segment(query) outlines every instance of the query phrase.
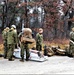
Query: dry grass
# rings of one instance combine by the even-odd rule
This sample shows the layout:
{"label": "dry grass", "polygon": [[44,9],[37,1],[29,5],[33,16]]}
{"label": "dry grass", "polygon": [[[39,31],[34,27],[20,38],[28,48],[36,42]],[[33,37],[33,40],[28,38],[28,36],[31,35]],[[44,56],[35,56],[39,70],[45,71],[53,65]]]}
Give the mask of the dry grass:
{"label": "dry grass", "polygon": [[3,44],[0,44],[0,53],[3,53],[4,52],[4,48]]}
{"label": "dry grass", "polygon": [[48,42],[50,41],[46,42],[48,41],[44,41],[44,44],[48,46],[58,46],[62,49],[65,49],[65,47],[69,47],[69,39],[62,39],[60,40],[55,40]]}
{"label": "dry grass", "polygon": [[[60,46],[61,49],[66,49],[64,48],[69,46],[69,40],[62,40],[58,41],[53,41],[51,42],[47,41],[49,42],[45,41],[44,42],[43,47],[44,45],[51,46]],[[0,53],[3,53],[4,49],[4,48],[3,44],[0,44]],[[29,48],[31,48],[36,47],[36,43],[32,43],[34,44],[29,44]],[[43,48],[42,50],[44,50]]]}

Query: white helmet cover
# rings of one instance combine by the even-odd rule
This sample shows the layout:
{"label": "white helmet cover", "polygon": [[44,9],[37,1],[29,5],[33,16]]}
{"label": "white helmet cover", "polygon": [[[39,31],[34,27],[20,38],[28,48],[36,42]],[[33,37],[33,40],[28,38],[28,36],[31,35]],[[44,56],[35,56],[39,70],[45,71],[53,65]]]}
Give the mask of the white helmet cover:
{"label": "white helmet cover", "polygon": [[16,26],[14,25],[10,26],[16,29]]}

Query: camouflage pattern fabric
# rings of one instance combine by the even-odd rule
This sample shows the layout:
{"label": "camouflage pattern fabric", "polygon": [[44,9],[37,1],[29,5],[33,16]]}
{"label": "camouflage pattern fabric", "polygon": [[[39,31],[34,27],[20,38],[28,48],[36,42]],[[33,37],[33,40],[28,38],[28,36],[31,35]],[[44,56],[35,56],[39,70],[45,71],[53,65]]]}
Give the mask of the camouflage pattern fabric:
{"label": "camouflage pattern fabric", "polygon": [[38,33],[37,32],[36,39],[36,48],[38,51],[42,51],[42,47],[43,39],[43,35]]}

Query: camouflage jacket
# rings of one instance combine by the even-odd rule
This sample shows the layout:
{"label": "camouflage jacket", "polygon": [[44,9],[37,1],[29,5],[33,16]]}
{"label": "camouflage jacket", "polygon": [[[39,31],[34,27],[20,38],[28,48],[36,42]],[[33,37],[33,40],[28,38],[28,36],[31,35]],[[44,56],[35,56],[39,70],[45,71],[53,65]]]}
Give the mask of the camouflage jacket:
{"label": "camouflage jacket", "polygon": [[36,43],[40,45],[43,43],[43,35],[38,33],[36,35]]}
{"label": "camouflage jacket", "polygon": [[10,29],[8,33],[7,40],[7,44],[13,44],[17,43],[17,35],[14,31]]}

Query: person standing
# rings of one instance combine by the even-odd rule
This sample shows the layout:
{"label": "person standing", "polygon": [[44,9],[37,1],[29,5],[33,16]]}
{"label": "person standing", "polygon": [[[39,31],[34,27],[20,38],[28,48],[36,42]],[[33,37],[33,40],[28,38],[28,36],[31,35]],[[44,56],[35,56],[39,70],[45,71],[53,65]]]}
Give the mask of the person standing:
{"label": "person standing", "polygon": [[13,42],[15,43],[15,48],[18,48],[18,44],[17,43],[19,42],[18,39],[19,41],[18,37],[17,30],[15,25],[10,26],[14,29],[14,32],[17,38],[17,41]]}
{"label": "person standing", "polygon": [[8,47],[8,53],[7,57],[8,55],[8,60],[11,61],[15,60],[13,58],[13,54],[15,46],[15,43],[17,43],[17,36],[15,32],[14,31],[14,27],[11,27],[11,28],[8,33],[7,41]]}
{"label": "person standing", "polygon": [[43,34],[43,29],[41,28],[39,28],[39,31],[36,35],[36,48],[38,51],[42,51],[42,46],[43,40],[43,36],[42,32]]}
{"label": "person standing", "polygon": [[[28,61],[29,60],[29,56],[31,55],[29,54],[29,47],[28,47],[28,44],[30,44],[35,41],[35,40],[32,39],[32,30],[30,28],[25,28],[23,31],[25,32],[22,34],[22,36],[21,36],[21,45],[20,46],[21,47],[21,60],[20,61],[24,62],[24,52],[26,52],[26,61]],[[34,40],[32,41],[32,40]]]}
{"label": "person standing", "polygon": [[8,58],[7,57],[8,50],[7,41],[7,36],[9,29],[9,27],[7,27],[3,30],[2,34],[4,47],[4,59]]}

